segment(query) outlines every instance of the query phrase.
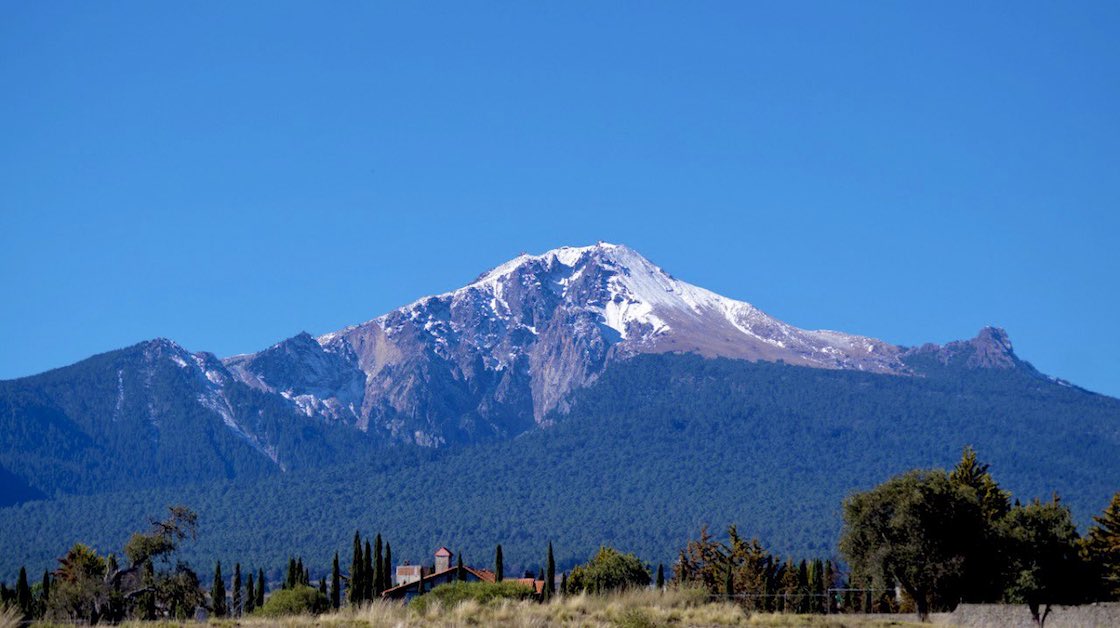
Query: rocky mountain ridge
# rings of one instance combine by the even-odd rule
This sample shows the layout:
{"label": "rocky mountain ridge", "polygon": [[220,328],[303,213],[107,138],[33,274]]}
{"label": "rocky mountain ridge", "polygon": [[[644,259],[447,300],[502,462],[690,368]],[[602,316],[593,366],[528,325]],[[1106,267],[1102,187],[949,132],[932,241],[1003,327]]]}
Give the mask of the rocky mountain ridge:
{"label": "rocky mountain ridge", "polygon": [[232,373],[248,386],[282,395],[309,416],[344,422],[391,440],[428,446],[509,437],[550,421],[554,411],[566,412],[569,393],[592,383],[611,362],[641,354],[676,352],[805,366],[902,375],[913,374],[906,358],[916,353],[943,355],[945,361],[979,343],[984,348],[975,367],[1001,367],[1018,363],[1003,332],[986,328],[977,340],[908,349],[867,337],[826,330],[803,330],[777,320],[748,303],[727,298],[673,277],[627,246],[601,242],[587,247],[563,247],[538,255],[523,254],[487,272],[463,288],[419,300],[364,323],[316,338],[304,333],[261,352],[224,360]]}

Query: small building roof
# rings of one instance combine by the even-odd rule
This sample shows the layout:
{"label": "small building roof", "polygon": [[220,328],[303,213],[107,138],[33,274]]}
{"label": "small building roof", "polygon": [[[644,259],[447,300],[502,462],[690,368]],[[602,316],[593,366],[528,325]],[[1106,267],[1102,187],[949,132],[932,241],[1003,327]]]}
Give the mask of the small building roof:
{"label": "small building roof", "polygon": [[452,556],[452,552],[445,547],[441,547],[436,550],[434,555],[438,557],[448,556]]}

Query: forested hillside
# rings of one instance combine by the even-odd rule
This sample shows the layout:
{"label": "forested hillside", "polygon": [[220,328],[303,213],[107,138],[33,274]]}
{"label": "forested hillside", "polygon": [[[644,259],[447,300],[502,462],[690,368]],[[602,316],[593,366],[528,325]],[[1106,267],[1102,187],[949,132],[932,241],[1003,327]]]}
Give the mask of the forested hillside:
{"label": "forested hillside", "polygon": [[650,355],[619,364],[577,397],[573,410],[553,427],[510,441],[446,451],[393,449],[381,454],[356,454],[351,464],[292,473],[251,483],[221,482],[206,486],[61,498],[0,509],[0,575],[9,578],[22,563],[34,572],[50,565],[75,540],[89,541],[102,550],[120,547],[136,521],[161,513],[169,503],[186,503],[200,515],[199,541],[186,547],[186,557],[198,565],[219,558],[277,570],[293,555],[302,555],[314,572],[326,568],[333,551],[347,548],[355,529],[384,533],[398,559],[422,560],[439,544],[463,551],[469,563],[490,561],[495,542],[504,544],[508,565],[536,566],[551,539],[561,567],[585,559],[601,542],[630,550],[650,561],[671,562],[674,552],[706,522],[718,529],[731,522],[779,552],[805,556],[834,553],[842,497],[909,468],[953,465],[966,443],[974,445],[1006,488],[1023,498],[1059,491],[1083,525],[1120,486],[1120,401],[1052,382],[1027,369],[970,371],[967,377],[950,365],[920,377],[902,377],[673,355]]}

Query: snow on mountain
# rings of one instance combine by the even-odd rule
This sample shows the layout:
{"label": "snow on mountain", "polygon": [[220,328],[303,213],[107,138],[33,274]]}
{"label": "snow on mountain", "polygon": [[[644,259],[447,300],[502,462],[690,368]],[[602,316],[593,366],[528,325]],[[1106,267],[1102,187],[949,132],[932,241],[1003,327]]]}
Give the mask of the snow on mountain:
{"label": "snow on mountain", "polygon": [[673,277],[629,247],[601,242],[591,246],[558,248],[539,255],[523,254],[494,268],[458,290],[423,298],[369,321],[312,339],[304,333],[259,353],[224,360],[232,375],[254,388],[279,393],[307,414],[353,423],[361,429],[392,439],[435,446],[458,441],[508,437],[548,420],[552,410],[564,411],[569,393],[592,382],[611,362],[644,353],[692,352],[711,357],[774,361],[821,368],[853,369],[884,373],[903,373],[902,349],[876,339],[830,331],[806,331],[776,320],[747,302],[730,299]]}

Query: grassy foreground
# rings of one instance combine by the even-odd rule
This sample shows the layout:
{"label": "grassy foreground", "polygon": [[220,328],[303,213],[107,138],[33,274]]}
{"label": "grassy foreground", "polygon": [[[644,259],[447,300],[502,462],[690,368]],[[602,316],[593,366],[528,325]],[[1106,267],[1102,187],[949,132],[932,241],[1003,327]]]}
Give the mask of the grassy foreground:
{"label": "grassy foreground", "polygon": [[[737,605],[720,602],[709,602],[704,591],[668,590],[662,592],[643,590],[604,596],[581,595],[559,598],[545,604],[528,601],[500,600],[487,605],[468,599],[450,608],[431,603],[420,610],[393,603],[378,602],[361,607],[317,616],[308,615],[279,618],[248,617],[237,620],[211,620],[210,626],[282,626],[296,628],[314,626],[348,628],[430,626],[444,627],[481,626],[537,627],[562,626],[642,628],[660,626],[791,626],[814,627],[867,626],[906,626],[910,616],[897,616],[892,619],[837,615],[749,614]],[[125,626],[167,626],[176,624],[152,622],[127,622]],[[185,625],[198,625],[188,621]]]}

